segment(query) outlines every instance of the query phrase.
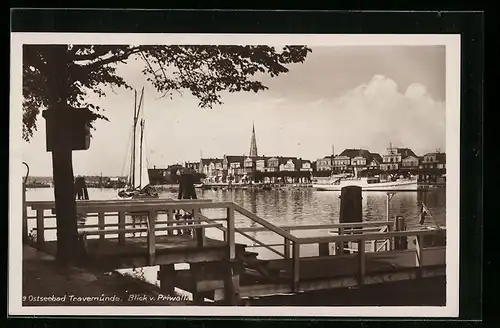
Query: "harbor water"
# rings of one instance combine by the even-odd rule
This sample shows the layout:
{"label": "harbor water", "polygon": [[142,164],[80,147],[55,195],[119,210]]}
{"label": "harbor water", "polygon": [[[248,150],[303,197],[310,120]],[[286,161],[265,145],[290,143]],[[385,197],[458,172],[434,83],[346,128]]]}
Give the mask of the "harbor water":
{"label": "harbor water", "polygon": [[[316,191],[309,188],[286,190],[197,190],[198,199],[211,199],[215,202],[234,202],[277,226],[290,226],[331,224],[339,222],[340,202],[340,192],[332,191]],[[396,192],[390,202],[390,217],[399,216],[405,217],[408,229],[418,229],[423,228],[419,223],[419,204],[423,201],[431,213],[433,219],[427,219],[423,226],[438,224],[446,227],[446,188],[437,188],[426,191],[418,192]],[[386,220],[386,210],[387,196],[386,192],[363,192],[362,196],[363,216],[364,221]],[[26,200],[54,200],[54,192],[52,188],[27,189]],[[105,200],[116,199],[117,190],[89,188],[89,199],[94,200]],[[271,232],[253,232],[251,236],[265,242],[282,242],[282,238]],[[328,235],[328,229],[321,230],[301,230],[291,232],[298,237]],[[237,227],[258,227],[256,223],[243,216],[235,214],[235,222]],[[145,280],[157,284],[156,277],[157,267],[141,268]],[[315,256],[319,250],[312,245],[301,245],[301,256]],[[225,218],[225,210],[207,209],[201,212],[211,218]],[[275,254],[262,248],[248,250],[259,252],[259,258],[277,258]],[[207,236],[219,239],[222,233],[215,229],[207,229]],[[177,194],[173,192],[160,192],[160,198],[177,198]],[[48,230],[45,234],[46,241],[55,239],[55,230]],[[250,245],[252,242],[237,234],[236,241]],[[85,224],[97,224],[97,218],[88,218]],[[46,220],[46,227],[55,226],[55,220]],[[31,230],[35,225],[35,220],[30,220],[27,229]],[[124,273],[131,273],[133,270],[123,270]],[[27,215],[35,215],[30,210]],[[167,220],[160,215],[159,220]],[[283,249],[276,248],[282,253]]]}

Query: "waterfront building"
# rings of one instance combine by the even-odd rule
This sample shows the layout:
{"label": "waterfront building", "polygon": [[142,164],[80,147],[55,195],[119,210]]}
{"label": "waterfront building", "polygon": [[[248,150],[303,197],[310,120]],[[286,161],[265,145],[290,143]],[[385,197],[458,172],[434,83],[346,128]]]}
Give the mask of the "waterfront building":
{"label": "waterfront building", "polygon": [[326,156],[324,157],[316,160],[316,170],[319,171],[331,171],[332,169],[332,156]]}
{"label": "waterfront building", "polygon": [[402,167],[405,168],[418,168],[419,166],[419,158],[415,156],[409,156],[407,157],[402,159]]}
{"label": "waterfront building", "polygon": [[280,161],[278,157],[270,157],[267,162],[267,166],[266,171],[269,172],[275,172],[279,171]]}
{"label": "waterfront building", "polygon": [[296,164],[297,158],[293,157],[279,157],[279,161],[280,163],[279,167],[279,171],[295,171],[296,169]]}
{"label": "waterfront building", "polygon": [[334,157],[333,161],[333,165],[332,167],[335,172],[341,172],[345,171],[349,169],[351,164],[351,160],[350,157],[343,155],[338,155]]}
{"label": "waterfront building", "polygon": [[365,169],[371,161],[371,154],[368,150],[362,149],[346,149],[338,155],[334,157],[333,162],[333,172],[340,172],[353,171],[355,167],[356,169],[361,170]]}
{"label": "waterfront building", "polygon": [[379,169],[381,164],[383,161],[383,159],[381,155],[377,153],[370,153],[370,159],[367,166],[368,169],[373,169],[371,170]]}
{"label": "waterfront building", "polygon": [[184,167],[188,169],[193,170],[198,173],[202,173],[200,171],[200,162],[185,162]]}
{"label": "waterfront building", "polygon": [[446,154],[438,151],[433,153],[428,153],[423,156],[422,167],[424,169],[446,169]]}
{"label": "waterfront building", "polygon": [[300,165],[300,171],[307,171],[311,172],[313,170],[311,161],[307,160],[302,160],[301,158],[299,159]]}
{"label": "waterfront building", "polygon": [[256,157],[254,158],[256,171],[261,172],[266,172],[267,164],[269,158],[264,156],[260,156],[262,157]]}
{"label": "waterfront building", "polygon": [[224,176],[223,167],[223,159],[217,158],[201,158],[199,166],[199,173],[203,173],[206,177],[206,180],[210,182],[221,182]]}
{"label": "waterfront building", "polygon": [[417,157],[411,149],[407,148],[392,147],[392,145],[387,149],[387,153],[383,155],[383,162],[380,168],[386,171],[397,170],[402,167],[402,159],[410,156]]}

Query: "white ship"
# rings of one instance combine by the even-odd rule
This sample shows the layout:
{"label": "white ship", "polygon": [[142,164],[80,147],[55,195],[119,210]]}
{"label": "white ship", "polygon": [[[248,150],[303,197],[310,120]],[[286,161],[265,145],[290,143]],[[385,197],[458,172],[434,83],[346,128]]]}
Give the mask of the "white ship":
{"label": "white ship", "polygon": [[313,183],[313,189],[320,191],[340,191],[343,187],[350,186],[358,186],[362,188],[362,190],[378,190],[382,191],[399,190],[417,191],[419,188],[417,178],[399,178],[393,181],[390,180],[386,181],[381,180],[380,177],[351,177],[347,175],[336,175],[331,177],[329,180],[322,183]]}

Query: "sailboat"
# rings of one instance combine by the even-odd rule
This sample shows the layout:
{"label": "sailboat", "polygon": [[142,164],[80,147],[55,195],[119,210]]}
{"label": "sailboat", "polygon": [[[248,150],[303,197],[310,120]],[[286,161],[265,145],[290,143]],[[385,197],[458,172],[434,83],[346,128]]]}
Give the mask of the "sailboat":
{"label": "sailboat", "polygon": [[[130,162],[130,170],[128,180],[126,187],[118,192],[118,198],[123,199],[158,198],[158,194],[150,184],[147,167],[143,165],[145,162],[145,153],[143,149],[144,132],[145,122],[144,118],[139,119],[139,118],[143,104],[144,88],[143,87],[138,106],[137,104],[137,92],[135,92],[134,111],[132,148]],[[138,155],[136,146],[137,142],[137,126],[138,122],[140,126],[140,133]],[[139,163],[135,160],[139,157]]]}

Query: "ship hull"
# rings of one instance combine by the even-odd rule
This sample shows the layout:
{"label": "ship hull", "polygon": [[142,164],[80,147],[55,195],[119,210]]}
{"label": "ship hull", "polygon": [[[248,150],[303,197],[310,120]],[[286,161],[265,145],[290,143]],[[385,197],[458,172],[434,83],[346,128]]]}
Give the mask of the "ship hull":
{"label": "ship hull", "polygon": [[378,191],[402,190],[407,191],[416,191],[419,189],[417,181],[404,181],[386,182],[367,184],[355,180],[351,181],[344,181],[339,184],[314,184],[313,187],[315,190],[322,191],[340,191],[343,187],[352,186],[358,186],[362,188],[362,191],[371,191],[369,190]]}

